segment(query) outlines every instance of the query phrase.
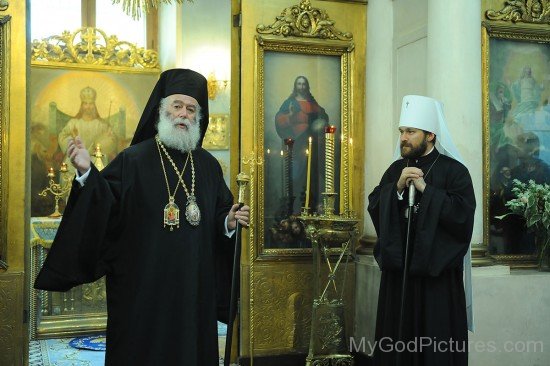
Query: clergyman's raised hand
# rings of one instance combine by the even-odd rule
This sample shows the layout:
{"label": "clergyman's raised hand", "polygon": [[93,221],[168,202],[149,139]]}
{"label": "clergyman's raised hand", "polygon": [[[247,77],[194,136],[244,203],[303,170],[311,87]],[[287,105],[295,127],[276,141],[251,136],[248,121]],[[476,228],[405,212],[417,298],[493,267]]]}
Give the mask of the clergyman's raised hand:
{"label": "clergyman's raised hand", "polygon": [[89,169],[91,165],[91,159],[89,153],[84,144],[79,136],[74,139],[70,138],[68,141],[67,155],[69,158],[74,168],[78,170],[81,175],[85,174]]}

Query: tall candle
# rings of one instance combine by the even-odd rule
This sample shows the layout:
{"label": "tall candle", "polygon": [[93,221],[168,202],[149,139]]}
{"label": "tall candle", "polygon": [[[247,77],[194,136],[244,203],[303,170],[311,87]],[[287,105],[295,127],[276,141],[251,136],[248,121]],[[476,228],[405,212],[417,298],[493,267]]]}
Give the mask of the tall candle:
{"label": "tall candle", "polygon": [[325,192],[334,193],[334,141],[334,137],[336,130],[336,126],[329,126],[325,128]]}
{"label": "tall candle", "polygon": [[306,194],[304,206],[309,209],[310,186],[311,176],[311,167],[312,145],[312,137],[310,136],[308,140],[308,150],[306,151],[307,155],[307,168],[306,189]]}

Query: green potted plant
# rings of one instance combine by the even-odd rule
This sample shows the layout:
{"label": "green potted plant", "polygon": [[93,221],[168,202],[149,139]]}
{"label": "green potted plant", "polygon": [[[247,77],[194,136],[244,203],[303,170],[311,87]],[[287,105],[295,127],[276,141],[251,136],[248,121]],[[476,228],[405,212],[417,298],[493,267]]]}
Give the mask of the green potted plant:
{"label": "green potted plant", "polygon": [[537,184],[531,179],[526,184],[514,178],[512,192],[517,197],[510,200],[505,204],[511,212],[495,218],[501,219],[511,214],[521,215],[525,220],[527,229],[534,231],[538,258],[538,264],[539,270],[550,270],[550,185],[546,184]]}

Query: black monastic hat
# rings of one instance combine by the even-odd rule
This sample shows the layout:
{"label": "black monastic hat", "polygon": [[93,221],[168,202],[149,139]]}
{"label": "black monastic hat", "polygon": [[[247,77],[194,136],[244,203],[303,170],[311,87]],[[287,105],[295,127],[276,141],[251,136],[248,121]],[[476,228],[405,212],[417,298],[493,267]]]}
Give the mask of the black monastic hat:
{"label": "black monastic hat", "polygon": [[174,94],[182,94],[190,96],[197,100],[201,108],[202,117],[201,122],[201,137],[199,141],[199,146],[201,145],[208,126],[209,120],[207,82],[206,78],[202,75],[190,69],[172,69],[162,72],[157,82],[145,107],[139,122],[134,136],[131,143],[133,145],[153,137],[157,132],[155,127],[158,119],[158,110],[161,99]]}

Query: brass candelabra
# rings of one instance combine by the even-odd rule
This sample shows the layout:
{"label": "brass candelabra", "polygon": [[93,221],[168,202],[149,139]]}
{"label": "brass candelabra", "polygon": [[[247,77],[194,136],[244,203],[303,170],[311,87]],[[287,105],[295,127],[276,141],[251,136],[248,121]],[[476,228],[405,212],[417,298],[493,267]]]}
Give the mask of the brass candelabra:
{"label": "brass candelabra", "polygon": [[311,332],[309,350],[306,360],[306,366],[327,365],[353,365],[353,358],[349,351],[345,323],[346,305],[344,299],[344,293],[349,268],[348,264],[354,253],[354,245],[358,236],[357,220],[352,210],[341,214],[335,214],[335,200],[337,193],[334,192],[334,139],[335,127],[331,126],[325,130],[325,192],[323,192],[323,206],[321,214],[310,214],[308,201],[302,209],[302,214],[297,218],[304,224],[306,236],[312,241],[314,282]]}
{"label": "brass candelabra", "polygon": [[59,183],[54,182],[55,174],[53,167],[49,167],[47,175],[49,179],[49,185],[41,192],[37,194],[40,196],[45,197],[49,194],[53,194],[55,201],[55,208],[53,213],[48,216],[51,218],[57,218],[62,216],[62,214],[59,210],[59,200],[61,199],[69,193],[71,189],[71,185],[68,176],[68,171],[66,163],[62,163],[60,170],[60,174]]}

